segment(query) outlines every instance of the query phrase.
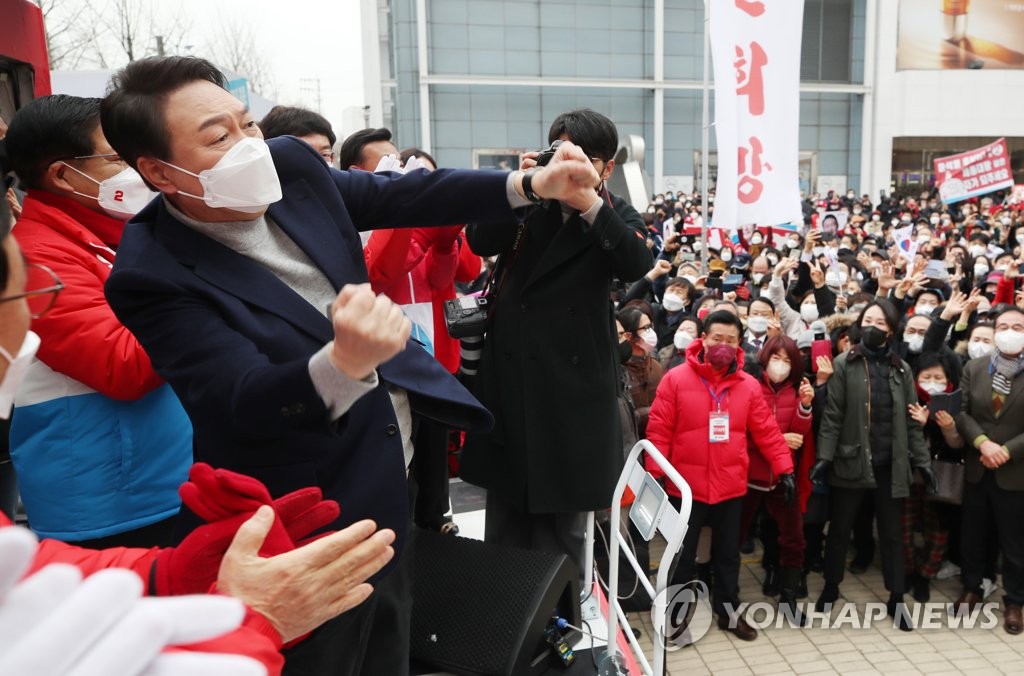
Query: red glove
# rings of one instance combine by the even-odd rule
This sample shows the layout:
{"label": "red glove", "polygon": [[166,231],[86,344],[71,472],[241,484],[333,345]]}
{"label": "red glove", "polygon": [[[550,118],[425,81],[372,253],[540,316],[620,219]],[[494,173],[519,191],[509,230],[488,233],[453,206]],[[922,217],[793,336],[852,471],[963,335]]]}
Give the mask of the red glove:
{"label": "red glove", "polygon": [[[222,559],[242,523],[248,519],[249,515],[238,515],[231,519],[226,519],[203,525],[194,530],[176,547],[161,550],[153,566],[151,577],[153,593],[159,596],[208,593],[217,579]],[[275,520],[274,528],[279,527]]]}
{"label": "red glove", "polygon": [[260,550],[262,556],[268,557],[292,550],[325,535],[309,536],[313,532],[334,521],[341,513],[337,502],[323,499],[321,490],[316,487],[303,488],[272,501],[265,486],[256,479],[226,470],[215,470],[204,463],[197,463],[190,471],[190,480],[179,489],[185,505],[208,523],[201,526],[187,536],[176,548],[164,549],[159,554],[153,568],[154,592],[159,595],[207,593],[217,578],[222,558],[239,527],[264,503],[275,508],[275,520]]}
{"label": "red glove", "polygon": [[[340,508],[335,500],[323,500],[322,491],[317,487],[307,487],[288,494],[276,500],[272,500],[268,490],[261,482],[251,477],[223,469],[215,470],[205,463],[197,463],[190,469],[190,481],[180,487],[179,492],[186,506],[207,522],[230,518],[241,513],[250,515],[264,504],[271,505],[278,515],[267,541],[275,535],[275,529],[281,524],[295,546],[300,546],[322,536],[310,537],[310,533],[334,521],[340,514]],[[266,542],[260,554],[268,555]],[[295,547],[289,547],[280,551],[287,551]]]}
{"label": "red glove", "polygon": [[735,292],[737,297],[743,300],[749,299],[750,295],[750,289],[744,285],[742,285],[735,288]]}

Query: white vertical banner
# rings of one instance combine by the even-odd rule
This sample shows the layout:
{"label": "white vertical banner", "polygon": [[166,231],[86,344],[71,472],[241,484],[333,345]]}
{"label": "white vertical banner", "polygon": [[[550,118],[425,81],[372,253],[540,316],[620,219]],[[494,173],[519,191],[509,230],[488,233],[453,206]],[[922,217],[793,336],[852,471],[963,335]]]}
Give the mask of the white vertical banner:
{"label": "white vertical banner", "polygon": [[714,74],[715,135],[717,142],[718,171],[712,223],[714,227],[732,229],[747,223],[766,225],[803,221],[799,191],[799,83],[803,9],[803,0],[707,0],[710,13],[710,36]]}

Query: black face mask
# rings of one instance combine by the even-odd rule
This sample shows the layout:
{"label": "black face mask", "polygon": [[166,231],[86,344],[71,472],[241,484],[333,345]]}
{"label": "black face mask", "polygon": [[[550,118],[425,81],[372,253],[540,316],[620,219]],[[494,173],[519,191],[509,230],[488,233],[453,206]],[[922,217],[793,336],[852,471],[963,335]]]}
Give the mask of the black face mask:
{"label": "black face mask", "polygon": [[879,349],[886,345],[888,338],[888,334],[877,327],[871,326],[861,328],[861,342],[866,346],[873,349]]}
{"label": "black face mask", "polygon": [[628,340],[618,343],[618,352],[619,362],[623,364],[627,362],[632,355],[632,343]]}

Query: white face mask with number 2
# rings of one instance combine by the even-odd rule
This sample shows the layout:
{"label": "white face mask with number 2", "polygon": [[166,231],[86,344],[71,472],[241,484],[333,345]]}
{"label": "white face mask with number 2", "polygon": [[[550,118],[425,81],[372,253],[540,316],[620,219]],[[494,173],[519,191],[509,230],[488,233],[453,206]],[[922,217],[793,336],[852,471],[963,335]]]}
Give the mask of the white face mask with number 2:
{"label": "white face mask with number 2", "polygon": [[214,166],[196,174],[170,163],[160,161],[169,166],[199,179],[204,191],[202,197],[178,190],[179,194],[204,201],[209,207],[224,208],[250,213],[259,213],[272,203],[279,201],[282,197],[280,182],[268,145],[261,138],[247,137],[238,142],[220,158]]}

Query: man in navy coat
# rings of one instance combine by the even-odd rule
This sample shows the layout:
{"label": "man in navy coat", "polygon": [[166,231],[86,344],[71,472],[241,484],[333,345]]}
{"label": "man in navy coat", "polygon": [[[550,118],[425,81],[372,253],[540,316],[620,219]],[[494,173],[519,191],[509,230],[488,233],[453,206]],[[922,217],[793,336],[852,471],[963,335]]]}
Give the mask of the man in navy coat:
{"label": "man in navy coat", "polygon": [[[211,63],[187,56],[136,60],[118,73],[102,108],[103,131],[116,151],[162,194],[127,224],[106,290],[111,307],[147,350],[157,372],[171,384],[193,422],[196,459],[249,474],[263,481],[275,495],[315,484],[343,507],[337,528],[366,517],[398,533],[395,550],[399,553],[408,520],[405,480],[413,413],[454,427],[481,430],[493,423],[490,414],[417,344],[408,342],[410,325],[396,306],[370,292],[358,230],[461,222],[504,223],[515,220],[515,209],[544,197],[589,206],[596,174],[583,151],[566,143],[547,168],[533,174],[444,170],[380,175],[327,168],[311,146],[289,136],[264,142],[252,114],[224,89],[224,77]],[[324,627],[289,655],[285,673],[384,673],[375,653],[364,655],[377,601],[376,596]],[[394,651],[404,656],[409,648],[397,638]]]}

